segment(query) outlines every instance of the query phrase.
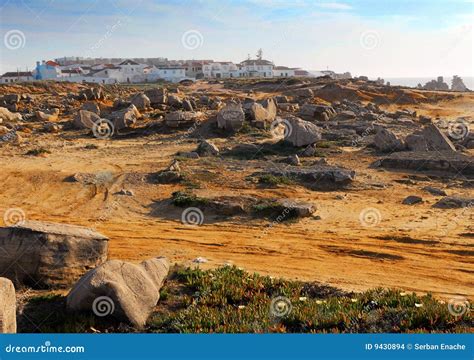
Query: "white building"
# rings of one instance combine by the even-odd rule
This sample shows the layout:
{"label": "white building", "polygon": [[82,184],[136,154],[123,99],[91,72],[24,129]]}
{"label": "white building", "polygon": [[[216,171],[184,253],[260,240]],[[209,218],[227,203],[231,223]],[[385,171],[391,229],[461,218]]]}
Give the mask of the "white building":
{"label": "white building", "polygon": [[275,66],[273,69],[273,76],[276,77],[291,77],[295,76],[295,70],[299,70],[295,68],[291,68],[283,66]]}
{"label": "white building", "polygon": [[225,61],[227,62],[214,62],[207,64],[203,65],[202,70],[205,78],[231,78],[242,77],[244,72],[241,67],[231,62]]}
{"label": "white building", "polygon": [[22,72],[16,71],[18,72],[7,72],[3,74],[0,78],[0,83],[6,83],[23,82],[30,81],[34,80],[32,72]]}
{"label": "white building", "polygon": [[176,83],[182,80],[187,79],[186,75],[186,71],[185,67],[175,66],[161,66],[159,67],[153,67],[147,71],[146,78],[147,81],[155,81],[160,79],[171,82]]}
{"label": "white building", "polygon": [[267,60],[262,59],[258,59],[254,60],[249,59],[244,61],[239,64],[240,69],[243,71],[245,77],[269,77],[269,78],[273,77],[273,72],[274,64]]}

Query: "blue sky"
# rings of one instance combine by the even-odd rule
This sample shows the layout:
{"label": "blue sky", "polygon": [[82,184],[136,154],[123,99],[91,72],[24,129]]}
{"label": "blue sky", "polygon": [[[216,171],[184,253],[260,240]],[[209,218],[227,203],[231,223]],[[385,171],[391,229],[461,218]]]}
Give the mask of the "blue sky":
{"label": "blue sky", "polygon": [[359,1],[259,0],[186,0],[164,1],[142,0],[36,0],[0,0],[0,72],[33,67],[36,60],[67,56],[117,57],[167,57],[173,59],[207,59],[241,61],[262,47],[265,57],[279,65],[297,66],[312,70],[329,68],[340,72],[349,71],[356,75],[383,76],[428,76],[457,74],[474,77],[473,46],[474,0],[363,0]]}

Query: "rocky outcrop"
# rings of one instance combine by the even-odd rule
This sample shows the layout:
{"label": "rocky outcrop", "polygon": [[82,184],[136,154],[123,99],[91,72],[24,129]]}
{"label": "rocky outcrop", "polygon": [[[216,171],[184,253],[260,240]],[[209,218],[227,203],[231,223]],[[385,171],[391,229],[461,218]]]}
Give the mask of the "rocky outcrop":
{"label": "rocky outcrop", "polygon": [[137,93],[131,97],[130,102],[140,111],[146,110],[150,107],[151,103],[150,99],[143,93]]}
{"label": "rocky outcrop", "polygon": [[44,121],[53,122],[58,120],[59,113],[59,109],[57,108],[56,108],[49,111],[36,111],[35,114],[36,118],[40,121]]}
{"label": "rocky outcrop", "polygon": [[219,155],[219,150],[216,145],[209,141],[204,140],[199,143],[197,150],[196,148],[196,151],[199,156],[214,156]]}
{"label": "rocky outcrop", "polygon": [[237,131],[243,126],[245,119],[245,115],[241,105],[236,103],[228,103],[225,107],[220,110],[217,116],[217,124],[219,128],[230,131]]}
{"label": "rocky outcrop", "polygon": [[456,148],[449,138],[434,124],[429,124],[419,131],[407,136],[405,140],[408,149],[415,151],[451,151],[455,152]]}
{"label": "rocky outcrop", "polygon": [[376,134],[374,138],[374,145],[379,151],[386,152],[390,152],[401,151],[405,150],[406,146],[403,140],[398,136],[391,131],[383,127],[379,127]]}
{"label": "rocky outcrop", "polygon": [[446,196],[441,199],[436,203],[432,207],[443,209],[468,208],[473,208],[474,206],[474,198],[461,197],[455,196]]}
{"label": "rocky outcrop", "polygon": [[141,116],[141,115],[136,106],[132,104],[128,107],[124,109],[115,112],[110,115],[111,119],[114,125],[115,130],[119,130],[133,126],[136,122]]}
{"label": "rocky outcrop", "polygon": [[16,333],[17,329],[16,318],[16,300],[15,289],[13,283],[8,279],[0,277],[0,334],[11,333]]}
{"label": "rocky outcrop", "polygon": [[102,88],[98,87],[93,87],[95,88],[90,88],[82,90],[79,94],[79,99],[86,100],[103,100],[104,98],[104,94]]}
{"label": "rocky outcrop", "polygon": [[285,141],[289,142],[294,146],[300,147],[301,146],[306,146],[314,143],[321,139],[321,129],[313,123],[300,119],[296,117],[289,117],[283,122],[286,128],[284,133],[285,137]]}
{"label": "rocky outcrop", "polygon": [[174,111],[166,114],[164,120],[165,124],[170,127],[175,128],[186,126],[191,126],[200,121],[203,115],[201,112],[182,111],[180,110],[178,111]]}
{"label": "rocky outcrop", "polygon": [[151,106],[152,105],[156,105],[167,104],[168,100],[168,93],[166,88],[156,88],[152,89],[149,89],[145,91],[145,95],[149,98]]}
{"label": "rocky outcrop", "polygon": [[336,115],[335,111],[331,106],[311,104],[304,104],[300,109],[299,116],[305,120],[314,121],[312,120],[321,121],[327,121]]}
{"label": "rocky outcrop", "polygon": [[274,100],[270,98],[259,102],[252,103],[249,107],[248,111],[250,120],[253,126],[260,128],[267,128],[270,123],[274,121],[277,113],[277,109],[276,104]]}
{"label": "rocky outcrop", "polygon": [[376,161],[371,165],[374,167],[379,167],[419,171],[432,171],[452,174],[457,176],[462,175],[469,177],[474,176],[474,164],[471,157],[449,151],[447,152],[412,152],[406,151],[391,154]]}
{"label": "rocky outcrop", "polygon": [[88,101],[84,103],[83,103],[81,107],[81,110],[84,110],[95,113],[95,114],[100,116],[101,110],[100,112],[100,108],[96,102],[92,101]]}
{"label": "rocky outcrop", "polygon": [[108,261],[85,275],[80,279],[67,296],[67,308],[72,311],[89,311],[100,317],[111,316],[139,327],[143,327],[160,298],[160,290],[169,272],[169,264],[167,258],[155,258],[141,262],[139,265],[117,260]]}
{"label": "rocky outcrop", "polygon": [[469,90],[464,83],[461,77],[454,75],[452,80],[451,89],[453,91],[460,91],[462,92],[469,91]]}
{"label": "rocky outcrop", "polygon": [[79,110],[79,111],[76,115],[73,120],[74,126],[79,129],[91,129],[95,126],[93,125],[102,119],[96,113],[86,110]]}
{"label": "rocky outcrop", "polygon": [[307,187],[314,190],[331,190],[348,187],[355,179],[356,174],[355,171],[340,167],[321,164],[306,167],[296,166],[287,166],[282,169],[276,168],[269,169],[262,173],[256,174],[259,175],[270,174],[270,175],[288,178],[298,182]]}
{"label": "rocky outcrop", "polygon": [[442,76],[438,76],[437,80],[432,80],[426,83],[423,87],[423,89],[428,90],[449,90],[449,88],[448,84],[445,83],[443,78]]}
{"label": "rocky outcrop", "polygon": [[108,238],[88,228],[70,225],[36,221],[26,221],[10,227],[0,228],[0,248],[4,251],[0,251],[0,273],[17,284],[25,284],[35,287],[68,287],[88,270],[104,262],[107,258]]}
{"label": "rocky outcrop", "polygon": [[3,121],[7,122],[20,121],[22,120],[22,118],[21,114],[17,113],[13,113],[8,110],[7,108],[1,107],[0,108],[0,124]]}

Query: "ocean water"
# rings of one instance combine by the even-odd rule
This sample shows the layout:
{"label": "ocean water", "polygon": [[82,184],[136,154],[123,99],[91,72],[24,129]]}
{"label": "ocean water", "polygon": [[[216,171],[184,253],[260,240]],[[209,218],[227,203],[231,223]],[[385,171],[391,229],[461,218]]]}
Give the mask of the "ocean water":
{"label": "ocean water", "polygon": [[[385,81],[391,83],[391,85],[396,85],[412,87],[416,87],[419,83],[424,85],[431,80],[438,78],[436,77],[421,77],[417,78],[413,77],[391,78],[384,78]],[[461,76],[465,85],[469,88],[467,89],[474,90],[474,77],[465,77]],[[451,87],[452,76],[444,76],[444,82],[448,84],[449,87]]]}

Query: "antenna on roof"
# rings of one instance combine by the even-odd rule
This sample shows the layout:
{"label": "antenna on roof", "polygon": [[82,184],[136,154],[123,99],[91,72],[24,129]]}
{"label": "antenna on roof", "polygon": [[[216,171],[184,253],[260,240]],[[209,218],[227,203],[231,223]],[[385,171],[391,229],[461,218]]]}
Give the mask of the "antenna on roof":
{"label": "antenna on roof", "polygon": [[248,54],[247,60],[250,60],[250,54]]}

